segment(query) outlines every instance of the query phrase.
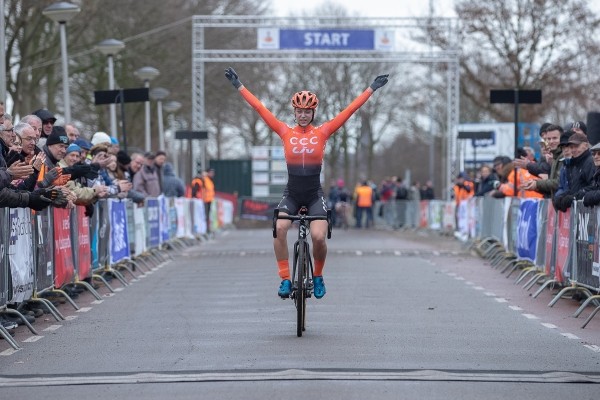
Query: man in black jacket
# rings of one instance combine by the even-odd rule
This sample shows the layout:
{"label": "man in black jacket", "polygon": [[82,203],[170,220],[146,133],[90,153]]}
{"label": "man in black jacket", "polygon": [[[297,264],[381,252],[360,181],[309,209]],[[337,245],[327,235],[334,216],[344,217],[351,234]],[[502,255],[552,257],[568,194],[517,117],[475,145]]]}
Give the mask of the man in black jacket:
{"label": "man in black jacket", "polygon": [[582,133],[575,133],[569,138],[567,146],[569,147],[572,156],[568,164],[563,166],[568,187],[561,187],[554,196],[553,201],[554,206],[560,211],[566,211],[572,204],[573,200],[583,199],[587,188],[592,184],[595,171],[596,170],[590,150],[590,145],[587,136]]}

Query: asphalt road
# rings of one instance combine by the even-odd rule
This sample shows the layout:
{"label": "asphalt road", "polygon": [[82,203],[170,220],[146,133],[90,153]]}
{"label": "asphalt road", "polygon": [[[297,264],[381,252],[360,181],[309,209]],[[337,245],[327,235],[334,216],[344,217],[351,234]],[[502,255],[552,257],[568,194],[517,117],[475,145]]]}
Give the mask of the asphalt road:
{"label": "asphalt road", "polygon": [[454,239],[406,232],[351,230],[334,232],[324,276],[328,293],[322,300],[309,299],[306,332],[302,338],[296,337],[294,303],[276,297],[278,283],[269,230],[235,230],[222,233],[213,240],[188,249],[170,261],[99,304],[87,293],[76,301],[83,311],[77,312],[66,303],[59,308],[71,320],[59,322],[40,316],[34,325],[43,337],[34,337],[21,326],[16,337],[25,348],[14,353],[3,340],[0,344],[0,392],[3,398],[31,399],[55,395],[65,399],[165,399],[231,398],[260,399],[290,396],[339,399],[430,398],[499,399],[514,398],[549,399],[576,395],[578,399],[595,398],[600,391],[600,315],[584,329],[578,328],[591,309],[577,319],[570,316],[578,304],[567,298],[552,308],[547,307],[552,291],[534,299],[521,287],[464,250]]}

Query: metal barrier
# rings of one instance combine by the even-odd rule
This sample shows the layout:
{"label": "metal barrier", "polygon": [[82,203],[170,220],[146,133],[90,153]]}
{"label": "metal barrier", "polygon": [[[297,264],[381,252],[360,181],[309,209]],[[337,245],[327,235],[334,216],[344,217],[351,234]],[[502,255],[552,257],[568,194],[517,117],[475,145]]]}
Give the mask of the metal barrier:
{"label": "metal barrier", "polygon": [[[148,199],[142,208],[127,200],[112,199],[101,200],[95,204],[92,219],[86,216],[84,207],[79,206],[71,210],[51,208],[36,213],[24,208],[6,209],[0,207],[0,314],[14,314],[34,335],[39,334],[15,306],[27,303],[34,303],[45,310],[57,320],[66,319],[49,299],[59,296],[70,303],[76,309],[80,308],[66,291],[78,286],[88,291],[98,300],[103,299],[93,286],[94,281],[103,282],[109,291],[115,292],[105,278],[114,278],[125,287],[129,284],[121,272],[126,272],[134,279],[145,274],[140,266],[147,272],[173,257],[164,250],[181,249],[194,244],[207,233],[203,202],[195,199],[169,199],[161,197],[154,199]],[[216,199],[214,228],[220,228],[225,221],[233,221],[233,206],[224,200]],[[0,335],[16,350],[21,348],[19,344],[1,324]]]}

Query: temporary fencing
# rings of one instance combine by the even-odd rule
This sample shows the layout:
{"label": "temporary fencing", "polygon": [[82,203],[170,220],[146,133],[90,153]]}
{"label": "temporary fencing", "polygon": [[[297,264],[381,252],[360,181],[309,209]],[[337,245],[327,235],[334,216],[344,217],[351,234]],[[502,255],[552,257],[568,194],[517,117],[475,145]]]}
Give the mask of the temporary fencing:
{"label": "temporary fencing", "polygon": [[[73,209],[49,208],[39,212],[24,208],[0,208],[0,314],[13,314],[33,333],[38,334],[22,313],[10,305],[24,303],[36,303],[58,321],[66,319],[49,299],[53,297],[60,297],[76,309],[80,308],[69,294],[68,288],[82,286],[100,301],[101,297],[93,287],[97,283],[105,286],[109,291],[115,292],[106,278],[116,278],[124,287],[129,284],[125,276],[129,275],[134,279],[171,257],[166,249],[180,249],[206,239],[207,223],[204,204],[201,200],[185,198],[168,198],[161,196],[157,198],[148,198],[142,207],[126,199],[107,199],[96,202],[91,219],[85,215],[85,207],[78,206]],[[230,200],[216,198],[211,205],[211,223],[213,232],[232,222],[234,206]],[[22,347],[0,323],[0,334],[15,349]]]}

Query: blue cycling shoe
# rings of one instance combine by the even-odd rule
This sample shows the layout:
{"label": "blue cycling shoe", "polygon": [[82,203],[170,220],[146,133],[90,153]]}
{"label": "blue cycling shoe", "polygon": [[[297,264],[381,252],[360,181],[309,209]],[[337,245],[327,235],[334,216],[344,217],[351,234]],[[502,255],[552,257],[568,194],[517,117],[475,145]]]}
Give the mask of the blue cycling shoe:
{"label": "blue cycling shoe", "polygon": [[290,296],[292,288],[291,281],[289,280],[282,280],[278,291],[278,295],[283,298],[287,298]]}
{"label": "blue cycling shoe", "polygon": [[315,276],[313,280],[314,290],[314,294],[317,299],[321,299],[326,293],[326,290],[322,276]]}

